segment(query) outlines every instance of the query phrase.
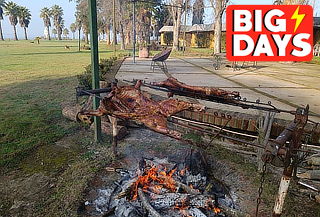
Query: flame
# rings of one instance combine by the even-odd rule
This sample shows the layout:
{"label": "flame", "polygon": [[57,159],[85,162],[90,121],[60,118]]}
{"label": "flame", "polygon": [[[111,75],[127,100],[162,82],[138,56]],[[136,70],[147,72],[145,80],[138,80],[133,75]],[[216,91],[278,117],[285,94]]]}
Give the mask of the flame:
{"label": "flame", "polygon": [[216,214],[221,212],[221,209],[217,208],[219,207],[214,207],[213,210]]}
{"label": "flame", "polygon": [[183,169],[178,173],[182,176],[184,176],[186,172],[186,169]]}
{"label": "flame", "polygon": [[293,14],[291,18],[291,19],[295,19],[296,21],[295,27],[294,29],[294,33],[300,25],[305,16],[305,14],[299,14],[299,11],[300,7],[299,5]]}
{"label": "flame", "polygon": [[172,192],[175,192],[176,190],[175,182],[173,178],[172,177],[176,170],[176,169],[170,171],[167,174],[166,169],[163,171],[159,171],[159,169],[155,167],[151,167],[150,169],[145,169],[145,171],[142,175],[138,177],[137,181],[134,182],[132,186],[133,194],[132,200],[136,200],[138,196],[138,188],[142,188],[143,191],[147,191],[148,189],[154,192],[155,193],[160,193],[162,188],[165,188]]}

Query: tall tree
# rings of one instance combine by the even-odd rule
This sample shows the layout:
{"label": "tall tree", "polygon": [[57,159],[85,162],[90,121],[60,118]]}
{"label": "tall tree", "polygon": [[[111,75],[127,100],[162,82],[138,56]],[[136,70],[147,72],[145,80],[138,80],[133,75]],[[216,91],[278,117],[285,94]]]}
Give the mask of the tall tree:
{"label": "tall tree", "polygon": [[64,25],[63,26],[64,22],[62,17],[63,15],[63,10],[59,5],[55,5],[51,7],[51,11],[53,18],[54,25],[57,31],[58,39],[59,40],[63,39],[61,38],[62,32]]}
{"label": "tall tree", "polygon": [[50,9],[46,7],[45,7],[41,9],[40,14],[40,18],[42,18],[44,23],[45,28],[48,35],[46,36],[48,36],[48,40],[51,40],[50,33],[51,22],[51,18],[52,14]]}
{"label": "tall tree", "polygon": [[31,15],[30,10],[25,7],[20,6],[19,9],[18,15],[19,21],[20,26],[24,29],[25,40],[28,40],[27,31],[27,27],[28,29],[31,19]]}
{"label": "tall tree", "polygon": [[7,3],[4,9],[5,9],[5,13],[3,13],[7,16],[9,16],[9,20],[12,26],[13,26],[14,34],[14,40],[18,40],[16,29],[16,26],[18,22],[19,6],[15,3],[11,1]]}
{"label": "tall tree", "polygon": [[214,9],[214,53],[221,53],[221,47],[222,29],[222,17],[228,4],[230,0],[210,0],[210,2],[212,6]]}
{"label": "tall tree", "polygon": [[178,50],[179,46],[179,34],[181,23],[181,18],[182,14],[184,11],[184,0],[170,0],[170,5],[172,5],[169,10],[172,17],[173,23],[173,50]]}
{"label": "tall tree", "polygon": [[66,28],[63,29],[63,34],[65,38],[66,39],[67,39],[69,34],[69,30]]}
{"label": "tall tree", "polygon": [[158,0],[158,5],[154,8],[153,15],[154,18],[156,22],[155,31],[156,36],[158,37],[159,35],[159,30],[165,25],[173,25],[172,20],[171,14],[170,13],[168,7],[167,7],[162,4],[161,5],[161,0]]}
{"label": "tall tree", "polygon": [[193,10],[192,25],[197,24],[203,24],[204,12],[204,4],[203,0],[195,0],[194,4],[193,5]]}
{"label": "tall tree", "polygon": [[[100,16],[103,17],[104,21],[105,21],[105,25],[106,41],[107,45],[110,45],[111,43],[111,39],[112,17],[113,11],[112,13],[112,8],[110,5],[110,1],[100,0],[97,1],[98,11],[100,12]],[[125,11],[128,13],[129,13],[129,11]]]}
{"label": "tall tree", "polygon": [[75,33],[77,29],[77,27],[76,23],[72,23],[70,26],[70,32],[71,30],[73,37],[73,41],[75,38]]}
{"label": "tall tree", "polygon": [[2,40],[4,40],[3,34],[2,27],[1,23],[3,19],[3,10],[5,7],[5,0],[0,0],[0,40],[4,41]]}
{"label": "tall tree", "polygon": [[57,31],[54,27],[52,30],[52,34],[54,35],[55,39],[57,39]]}
{"label": "tall tree", "polygon": [[89,42],[89,37],[88,39],[89,31],[89,27],[88,10],[88,1],[86,0],[80,0],[76,8],[76,17],[77,23],[81,25],[81,28],[83,32],[85,40],[85,43],[88,44]]}

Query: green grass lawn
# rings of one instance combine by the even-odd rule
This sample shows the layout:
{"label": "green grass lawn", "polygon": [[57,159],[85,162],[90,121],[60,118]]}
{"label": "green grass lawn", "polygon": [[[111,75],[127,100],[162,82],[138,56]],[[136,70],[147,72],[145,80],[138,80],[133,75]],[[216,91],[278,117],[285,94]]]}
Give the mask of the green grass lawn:
{"label": "green grass lawn", "polygon": [[[90,51],[84,51],[78,52],[77,41],[42,41],[38,44],[27,41],[0,41],[0,151],[0,168],[7,167],[18,162],[26,153],[36,147],[53,143],[63,137],[64,135],[73,130],[74,125],[65,123],[61,114],[61,104],[75,100],[75,88],[77,84],[76,76],[83,71],[83,67],[90,63]],[[104,44],[100,44],[100,58],[108,58],[114,54],[111,49],[107,49]],[[70,46],[70,50],[63,49],[65,45]],[[128,51],[124,51],[121,53],[128,53]]]}

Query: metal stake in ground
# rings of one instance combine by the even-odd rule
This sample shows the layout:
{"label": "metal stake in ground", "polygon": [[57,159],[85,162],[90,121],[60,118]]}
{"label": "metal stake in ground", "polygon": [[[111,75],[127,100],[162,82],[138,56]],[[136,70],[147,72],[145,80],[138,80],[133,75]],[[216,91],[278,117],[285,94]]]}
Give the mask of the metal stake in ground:
{"label": "metal stake in ground", "polygon": [[301,138],[303,131],[305,125],[306,125],[308,118],[309,107],[308,105],[305,109],[303,108],[298,108],[296,114],[295,121],[293,122],[297,123],[297,125],[293,130],[292,134],[291,135],[291,139],[289,148],[286,153],[284,163],[285,167],[283,173],[283,175],[280,182],[278,194],[275,203],[273,213],[273,217],[277,217],[281,216],[285,199],[286,196],[288,191],[293,172],[293,159],[297,152],[296,150],[300,148],[301,144]]}
{"label": "metal stake in ground", "polygon": [[[99,89],[99,64],[98,47],[98,43],[97,22],[97,17],[96,0],[88,0],[90,13],[90,36],[91,54],[91,58],[92,80],[92,88],[95,89]],[[100,117],[95,116],[94,119],[94,138],[96,142],[100,142],[101,140],[101,121]],[[98,109],[99,105],[99,98],[94,96],[93,101],[93,108],[94,110]]]}

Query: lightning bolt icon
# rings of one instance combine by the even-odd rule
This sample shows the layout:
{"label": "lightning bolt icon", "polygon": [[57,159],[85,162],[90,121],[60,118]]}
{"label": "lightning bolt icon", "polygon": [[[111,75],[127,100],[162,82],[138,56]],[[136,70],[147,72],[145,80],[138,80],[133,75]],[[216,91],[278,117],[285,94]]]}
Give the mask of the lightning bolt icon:
{"label": "lightning bolt icon", "polygon": [[296,20],[295,29],[294,27],[294,32],[295,32],[301,23],[305,16],[305,14],[299,14],[299,11],[300,7],[299,5],[293,14],[291,18],[291,19],[295,19]]}

